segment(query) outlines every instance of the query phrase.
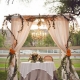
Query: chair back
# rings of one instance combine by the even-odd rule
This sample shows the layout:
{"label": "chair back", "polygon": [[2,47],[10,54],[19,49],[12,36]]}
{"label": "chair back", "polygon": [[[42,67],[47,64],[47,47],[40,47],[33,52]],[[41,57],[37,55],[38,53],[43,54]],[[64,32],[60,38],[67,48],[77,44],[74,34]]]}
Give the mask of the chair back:
{"label": "chair back", "polygon": [[48,55],[47,55],[44,57],[44,61],[53,61],[53,60],[52,56]]}

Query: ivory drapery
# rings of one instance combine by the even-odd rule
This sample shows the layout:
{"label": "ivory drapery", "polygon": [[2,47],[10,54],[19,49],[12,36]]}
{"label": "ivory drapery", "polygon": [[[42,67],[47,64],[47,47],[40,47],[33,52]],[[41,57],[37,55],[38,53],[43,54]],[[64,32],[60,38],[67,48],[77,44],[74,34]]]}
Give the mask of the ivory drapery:
{"label": "ivory drapery", "polygon": [[[56,17],[52,20],[48,19],[50,20],[46,19],[45,21],[46,25],[47,26],[49,30],[48,31],[50,34],[52,38],[59,48],[61,49],[62,53],[62,59],[66,54],[67,50],[66,46],[67,48],[67,43],[69,35],[69,21],[62,16],[58,16]],[[61,73],[64,74],[66,76],[64,72]],[[65,79],[67,79],[66,77]],[[62,77],[63,79],[63,76]]]}
{"label": "ivory drapery", "polygon": [[[28,35],[32,24],[32,21],[26,21],[25,19],[23,23],[23,28],[22,31],[20,31],[22,26],[22,22],[21,22],[21,19],[19,17],[12,17],[12,19],[11,19],[11,30],[14,36],[15,36],[15,39],[14,39],[14,37],[12,36],[11,42],[12,41],[12,47],[16,51],[16,57],[18,59],[18,53],[23,44],[23,45]],[[12,76],[14,68],[13,66],[10,66],[11,68],[13,68],[13,69],[11,69],[12,71],[11,72],[12,72],[12,74],[10,74]],[[15,56],[12,61],[13,61],[13,64],[15,65]],[[14,77],[14,80],[17,80],[18,78],[17,78],[17,75]],[[17,45],[16,45],[15,39],[17,40]],[[19,31],[20,31],[20,32]],[[16,46],[15,45],[16,45]]]}
{"label": "ivory drapery", "polygon": [[[66,47],[67,47],[67,42],[69,37],[69,21],[62,16],[58,16],[52,20],[51,20],[50,19],[48,20],[48,19],[45,19],[46,26],[49,28],[48,32],[50,33],[51,36],[54,41],[57,45],[62,50],[62,58],[66,55],[67,48]],[[67,75],[65,73],[64,69],[62,69],[62,78],[63,80],[67,80]],[[71,65],[69,64],[69,60],[67,58],[66,61],[67,63],[66,63],[66,69],[68,72],[70,72],[69,65]],[[78,75],[77,75],[77,73],[74,71],[74,73],[75,75],[74,75],[76,79],[79,79]],[[54,22],[54,27],[53,27],[53,22]],[[71,76],[72,78],[75,78]],[[54,28],[55,27],[55,29]],[[75,70],[73,69],[73,70]],[[49,27],[50,27],[50,28]],[[72,74],[72,73],[71,73]]]}
{"label": "ivory drapery", "polygon": [[[65,55],[66,52],[66,45],[67,45],[67,41],[69,36],[69,21],[66,20],[63,16],[57,16],[54,20],[51,20],[49,19],[48,21],[47,19],[45,20],[46,25],[50,29],[48,31],[50,33],[51,36],[54,41],[61,50],[64,51],[63,55]],[[53,27],[53,21],[54,21],[54,27]],[[54,28],[55,27],[55,29]],[[51,26],[51,27],[50,26]],[[49,27],[50,27],[50,28]]]}

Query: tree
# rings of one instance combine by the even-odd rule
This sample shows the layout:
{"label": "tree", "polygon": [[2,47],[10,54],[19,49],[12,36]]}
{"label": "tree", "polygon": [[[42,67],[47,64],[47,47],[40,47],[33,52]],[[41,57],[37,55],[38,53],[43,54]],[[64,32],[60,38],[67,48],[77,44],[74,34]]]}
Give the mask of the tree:
{"label": "tree", "polygon": [[55,44],[50,35],[48,33],[45,38],[41,40],[36,40],[32,39],[31,32],[31,30],[23,46],[29,46],[27,47],[31,46],[42,47],[50,46],[54,46]]}
{"label": "tree", "polygon": [[33,40],[31,36],[31,32],[30,32],[23,46],[33,46]]}
{"label": "tree", "polygon": [[[77,15],[80,15],[80,0],[60,0],[63,5],[61,8],[60,6],[61,12],[62,13],[69,13]],[[62,10],[63,8],[64,7],[64,11]]]}
{"label": "tree", "polygon": [[75,44],[75,46],[80,46],[80,31],[78,31],[78,32],[74,34],[74,38],[76,39],[73,40]]}
{"label": "tree", "polygon": [[[65,13],[70,13],[76,15],[80,15],[80,0],[46,0],[45,5],[51,5],[52,3],[52,6],[49,7],[50,11],[54,10],[55,7],[55,11],[58,13],[62,13],[60,14]],[[54,5],[56,3],[58,3],[58,6],[56,8]]]}
{"label": "tree", "polygon": [[80,31],[76,31],[78,32],[72,34],[71,37],[70,41],[73,47],[74,46],[80,46]]}
{"label": "tree", "polygon": [[[21,2],[25,4],[25,3],[29,3],[33,0],[19,0],[17,1]],[[6,0],[8,5],[11,3],[12,3],[13,5],[16,0]]]}
{"label": "tree", "polygon": [[46,39],[45,37],[44,42],[45,46],[54,46],[54,44],[55,44],[50,35],[51,34],[47,34]]}
{"label": "tree", "polygon": [[3,47],[4,40],[2,34],[0,34],[0,47]]}

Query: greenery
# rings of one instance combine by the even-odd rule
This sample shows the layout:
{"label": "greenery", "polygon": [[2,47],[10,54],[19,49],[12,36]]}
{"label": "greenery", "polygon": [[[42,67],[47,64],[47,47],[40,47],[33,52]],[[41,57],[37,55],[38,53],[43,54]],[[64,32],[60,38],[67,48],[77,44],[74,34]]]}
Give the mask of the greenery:
{"label": "greenery", "polygon": [[80,79],[80,71],[78,69],[77,72]]}
{"label": "greenery", "polygon": [[[75,68],[79,68],[80,66],[80,64],[78,63],[74,63],[76,64],[73,64]],[[60,66],[60,63],[57,63],[55,64],[57,68]],[[0,66],[1,67],[5,67],[5,64],[1,63]],[[8,65],[9,64],[6,64],[6,68]],[[25,61],[25,60],[24,59],[24,61]]]}
{"label": "greenery", "polygon": [[[71,14],[80,15],[80,10],[79,9],[80,9],[80,0],[47,0],[45,1],[45,5],[48,6],[47,8],[49,8],[50,11],[52,11],[52,12],[54,11],[54,12],[57,12],[57,13],[71,13]],[[24,4],[25,6],[28,5],[32,0],[18,0],[19,3]],[[7,0],[7,3],[9,5],[11,2],[13,5],[16,0]],[[57,4],[57,7],[55,7],[55,2]],[[58,3],[58,4],[57,3]],[[48,5],[49,5],[49,6]]]}
{"label": "greenery", "polygon": [[54,42],[51,37],[50,34],[47,33],[46,37],[44,39],[40,40],[36,40],[32,39],[31,34],[31,30],[23,46],[33,47],[31,46],[38,47],[43,47],[47,46],[45,47],[50,46],[54,46],[55,45]]}
{"label": "greenery", "polygon": [[47,35],[44,40],[44,43],[46,47],[49,46],[54,46],[55,43],[54,42],[50,35],[51,34],[47,34]]}
{"label": "greenery", "polygon": [[[28,5],[28,3],[29,3],[33,0],[18,0],[18,2],[24,4],[24,5]],[[15,0],[8,0],[6,1],[8,5],[11,4],[15,4],[13,3],[17,1]],[[0,0],[0,1],[1,1],[2,0]]]}
{"label": "greenery", "polygon": [[31,32],[30,32],[23,46],[33,46],[33,40],[31,36]]}
{"label": "greenery", "polygon": [[6,80],[7,76],[6,77],[7,73],[7,72],[3,70],[1,70],[0,73],[0,80]]}
{"label": "greenery", "polygon": [[[72,64],[73,64],[75,68],[79,68],[80,66],[79,62],[80,64],[80,59],[70,59],[72,60]],[[0,69],[2,67],[5,67],[5,63],[6,59],[4,58],[0,58],[0,63],[1,61],[0,65]],[[57,68],[60,66],[60,60],[58,59],[54,59],[54,63],[57,63],[55,64]],[[24,59],[20,59],[20,62],[24,62],[28,61],[28,57],[27,59],[22,58]],[[6,68],[8,65],[8,60],[6,63]]]}
{"label": "greenery", "polygon": [[34,63],[38,61],[41,62],[43,62],[43,60],[42,56],[38,55],[40,54],[34,53],[30,55],[29,60],[30,61]]}
{"label": "greenery", "polygon": [[0,47],[3,47],[3,45],[5,38],[4,40],[2,34],[0,34]]}
{"label": "greenery", "polygon": [[59,8],[60,8],[61,13],[69,13],[77,15],[80,15],[79,6],[80,8],[80,0],[60,0],[62,4]]}
{"label": "greenery", "polygon": [[80,31],[79,31],[75,33],[70,37],[72,37],[71,40],[72,46],[80,46]]}
{"label": "greenery", "polygon": [[[45,5],[48,6],[50,12],[54,12],[62,14],[66,13],[70,13],[76,15],[80,15],[80,10],[79,12],[80,4],[80,0],[46,0]],[[55,4],[56,2],[57,6],[55,8]],[[50,6],[49,7],[49,5],[50,5]]]}
{"label": "greenery", "polygon": [[[70,59],[72,60],[72,64],[73,64],[75,68],[80,68],[80,64],[78,63],[80,63],[80,59]],[[3,70],[0,70],[0,80],[6,80],[7,74],[7,72]],[[2,63],[0,63],[0,68],[5,68],[5,63],[6,59],[4,58],[0,58],[0,62],[4,62]],[[60,60],[58,59],[54,59],[54,62],[57,68],[60,66]],[[25,60],[25,62],[29,60],[27,59],[22,58],[21,60],[20,58],[21,63],[23,61],[24,62]],[[80,70],[77,71],[77,72],[80,78]],[[7,65],[6,66],[7,68]],[[60,79],[59,78],[59,80],[60,80]]]}
{"label": "greenery", "polygon": [[[55,46],[55,44],[50,35],[50,34],[47,33],[46,37],[42,40],[33,40],[31,36],[31,32],[30,32],[27,39],[26,40],[23,46],[33,47],[31,46],[38,47],[44,47],[51,46]],[[80,31],[77,32],[72,34],[71,37],[70,41],[72,46],[80,46]],[[34,44],[33,45],[33,43],[34,43]]]}

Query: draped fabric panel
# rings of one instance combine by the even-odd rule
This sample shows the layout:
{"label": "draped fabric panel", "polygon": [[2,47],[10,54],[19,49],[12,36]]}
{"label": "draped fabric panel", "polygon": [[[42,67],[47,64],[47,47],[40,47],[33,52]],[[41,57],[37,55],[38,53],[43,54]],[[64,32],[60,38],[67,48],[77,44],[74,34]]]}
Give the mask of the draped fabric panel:
{"label": "draped fabric panel", "polygon": [[[19,51],[20,49],[24,43],[29,33],[32,23],[32,22],[27,21],[25,20],[23,24],[23,28],[22,31],[20,31],[22,26],[22,24],[21,19],[17,18],[16,21],[14,17],[12,20],[12,25],[11,29],[12,27],[11,31],[12,31],[14,35],[17,40],[17,46],[15,47],[14,48],[17,53],[18,49]],[[14,38],[12,41],[13,44],[16,44],[13,42],[15,42]]]}
{"label": "draped fabric panel", "polygon": [[[45,20],[46,26],[47,26],[49,30],[48,31],[50,34],[52,38],[58,47],[61,49],[62,53],[62,59],[66,54],[67,50],[66,46],[67,48],[67,43],[69,36],[69,21],[68,21],[62,16],[58,16],[52,20],[46,20],[48,19]],[[64,72],[61,74],[64,74],[66,76]],[[68,67],[67,68],[68,70]],[[62,76],[62,78],[63,78],[63,77]],[[65,77],[65,79],[66,79],[66,78]]]}
{"label": "draped fabric panel", "polygon": [[[23,24],[23,28],[22,31],[20,31],[22,27],[22,23],[20,18],[16,17],[12,17],[11,24],[11,30],[15,37],[15,38],[14,40],[14,38],[13,35],[11,39],[12,43],[12,47],[16,52],[16,57],[18,60],[18,53],[20,49],[23,45],[25,41],[28,36],[32,23],[32,22],[24,20]],[[12,59],[14,66],[15,64],[15,58],[14,56],[13,61]],[[17,80],[18,79],[16,75],[14,78],[14,80]],[[15,41],[16,38],[17,42],[17,46],[16,44],[16,41]],[[11,68],[12,68],[12,67],[11,66]],[[12,70],[12,72],[13,72],[13,71]],[[11,73],[11,75],[12,75],[12,74]]]}
{"label": "draped fabric panel", "polygon": [[[50,34],[52,38],[57,45],[64,52],[63,55],[65,55],[66,52],[66,45],[67,45],[67,41],[69,36],[69,21],[67,21],[63,16],[59,16],[54,19],[54,20],[48,20],[47,19],[45,21],[47,28],[49,28],[49,29],[48,31]],[[53,27],[53,22],[54,22],[54,27]],[[56,27],[54,28],[54,27]],[[49,27],[50,27],[50,28]]]}

